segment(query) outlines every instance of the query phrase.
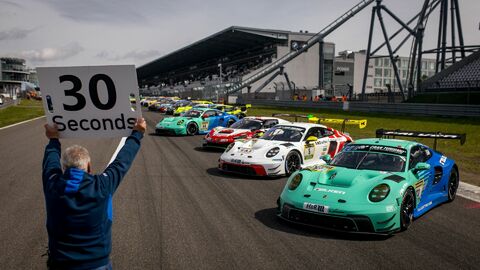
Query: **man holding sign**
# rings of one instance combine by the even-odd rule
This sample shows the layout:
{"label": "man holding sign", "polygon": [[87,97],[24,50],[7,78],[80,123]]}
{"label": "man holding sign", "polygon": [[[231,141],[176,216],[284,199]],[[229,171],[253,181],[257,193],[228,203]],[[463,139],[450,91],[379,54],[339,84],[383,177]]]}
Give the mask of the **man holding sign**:
{"label": "man holding sign", "polygon": [[[140,147],[140,143],[147,126],[137,105],[135,109],[130,102],[131,95],[138,97],[135,66],[99,66],[88,67],[37,68],[44,98],[44,107],[48,124],[44,125],[49,142],[45,149],[42,178],[46,204],[49,257],[47,264],[50,269],[87,269],[104,270],[112,268],[109,257],[111,250],[112,196],[130,167]],[[114,160],[100,175],[93,175],[91,171],[89,152],[83,147],[76,145],[68,147],[62,155],[59,138],[126,137],[125,143]]]}
{"label": "man holding sign", "polygon": [[56,126],[45,125],[46,133],[49,142],[45,150],[42,179],[46,203],[49,256],[48,263],[49,269],[111,269],[109,258],[111,247],[112,203],[112,197],[131,165],[140,147],[140,142],[146,129],[146,123],[143,118],[137,120],[129,137],[113,162],[99,175],[91,175],[90,155],[85,148],[75,145],[67,148],[62,157],[58,130]]}

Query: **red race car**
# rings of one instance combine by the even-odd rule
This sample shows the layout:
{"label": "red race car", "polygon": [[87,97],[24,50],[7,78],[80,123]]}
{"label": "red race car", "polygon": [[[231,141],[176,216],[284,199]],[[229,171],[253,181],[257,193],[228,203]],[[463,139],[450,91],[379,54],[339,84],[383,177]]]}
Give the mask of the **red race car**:
{"label": "red race car", "polygon": [[234,142],[237,139],[249,139],[254,137],[261,136],[265,131],[274,126],[278,124],[286,124],[291,122],[279,118],[273,117],[252,117],[245,117],[239,121],[233,124],[229,127],[219,127],[212,129],[209,133],[205,135],[203,142],[203,147],[208,148],[226,148],[229,144]]}

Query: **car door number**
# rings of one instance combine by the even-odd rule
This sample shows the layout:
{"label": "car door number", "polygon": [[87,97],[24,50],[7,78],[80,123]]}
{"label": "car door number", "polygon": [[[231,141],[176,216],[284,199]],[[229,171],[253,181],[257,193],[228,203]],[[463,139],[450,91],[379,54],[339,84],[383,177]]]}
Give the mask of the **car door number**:
{"label": "car door number", "polygon": [[208,128],[209,122],[207,121],[205,121],[201,123],[201,130],[208,130]]}
{"label": "car door number", "polygon": [[304,153],[304,158],[305,160],[312,159],[314,157],[315,149],[315,144],[307,144],[309,143],[305,144]]}

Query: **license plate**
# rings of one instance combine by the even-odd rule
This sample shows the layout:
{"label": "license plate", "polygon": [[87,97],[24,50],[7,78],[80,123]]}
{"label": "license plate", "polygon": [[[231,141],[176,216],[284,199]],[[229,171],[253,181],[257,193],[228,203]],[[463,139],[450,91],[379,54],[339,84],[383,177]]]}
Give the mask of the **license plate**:
{"label": "license plate", "polygon": [[329,212],[329,208],[330,207],[326,206],[315,204],[305,202],[303,205],[303,209],[316,212],[323,213],[327,213]]}
{"label": "license plate", "polygon": [[242,160],[238,159],[232,159],[231,162],[241,164],[242,162]]}

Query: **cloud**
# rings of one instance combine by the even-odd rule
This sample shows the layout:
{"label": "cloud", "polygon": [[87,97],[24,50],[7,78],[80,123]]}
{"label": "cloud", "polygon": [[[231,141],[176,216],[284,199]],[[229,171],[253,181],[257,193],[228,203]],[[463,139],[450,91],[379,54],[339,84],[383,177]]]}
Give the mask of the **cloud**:
{"label": "cloud", "polygon": [[146,22],[146,18],[135,10],[137,6],[134,1],[102,0],[50,0],[46,2],[54,9],[59,12],[61,16],[81,23],[90,22],[94,23],[99,22],[106,23],[129,24],[131,23],[136,24]]}
{"label": "cloud", "polygon": [[18,8],[23,8],[23,6],[17,3],[10,1],[4,0],[0,0],[0,4],[5,5],[7,5]]}
{"label": "cloud", "polygon": [[124,59],[142,60],[160,56],[160,52],[156,50],[140,50],[138,51],[130,51],[126,53],[122,54],[113,54],[109,52],[105,51],[101,51],[96,55],[97,57],[113,61],[126,60]]}
{"label": "cloud", "polygon": [[22,51],[19,56],[34,63],[41,63],[49,61],[62,60],[77,55],[85,49],[81,45],[76,42],[57,48],[45,48],[37,50],[32,50]]}
{"label": "cloud", "polygon": [[12,28],[12,29],[4,31],[0,31],[0,41],[9,40],[16,40],[25,38],[29,34],[33,31],[35,30],[31,29],[26,29]]}

